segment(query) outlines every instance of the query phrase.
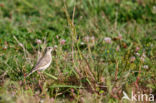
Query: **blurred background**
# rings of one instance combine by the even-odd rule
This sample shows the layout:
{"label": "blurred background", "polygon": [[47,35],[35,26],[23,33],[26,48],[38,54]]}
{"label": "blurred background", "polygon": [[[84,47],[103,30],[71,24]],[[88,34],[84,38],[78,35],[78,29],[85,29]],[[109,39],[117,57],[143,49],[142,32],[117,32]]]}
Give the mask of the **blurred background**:
{"label": "blurred background", "polygon": [[[156,13],[156,0],[0,0],[0,80],[0,103],[29,103],[30,101],[33,103],[54,103],[52,102],[60,103],[64,102],[83,103],[105,103],[120,102],[123,95],[121,91],[125,91],[130,94],[132,90],[137,93],[138,91],[142,93],[149,94],[149,93],[156,94],[156,78],[155,80],[156,72],[155,68],[156,66]],[[53,61],[51,66],[43,76],[45,76],[45,80],[39,77],[37,73],[35,73],[25,80],[22,76],[30,72],[37,59],[43,52],[46,46],[51,46],[57,48],[53,53]],[[56,80],[51,76],[55,76],[59,79]],[[125,101],[124,103],[129,103],[129,101]]]}

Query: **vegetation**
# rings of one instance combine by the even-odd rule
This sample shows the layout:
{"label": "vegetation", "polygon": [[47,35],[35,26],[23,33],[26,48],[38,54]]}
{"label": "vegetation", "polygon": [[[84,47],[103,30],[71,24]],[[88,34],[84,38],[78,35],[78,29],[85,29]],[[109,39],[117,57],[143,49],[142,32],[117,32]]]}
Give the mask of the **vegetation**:
{"label": "vegetation", "polygon": [[[135,93],[156,94],[156,24],[156,0],[73,0],[1,0],[0,3],[0,102],[3,103],[44,103],[90,103],[119,103],[117,102],[129,103],[129,100],[122,100],[124,90],[130,96],[132,91]],[[29,73],[44,50],[48,46],[52,46],[56,50],[52,53],[53,59],[51,66],[40,75],[36,72],[31,75],[27,78],[23,76]]]}

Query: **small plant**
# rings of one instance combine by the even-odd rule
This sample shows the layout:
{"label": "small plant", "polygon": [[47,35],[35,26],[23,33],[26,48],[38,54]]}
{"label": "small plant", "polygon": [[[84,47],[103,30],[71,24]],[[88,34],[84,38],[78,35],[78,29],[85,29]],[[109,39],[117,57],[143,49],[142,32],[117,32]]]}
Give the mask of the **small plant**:
{"label": "small plant", "polygon": [[[155,25],[156,19],[155,8],[155,4],[154,0],[133,0],[129,1],[119,0],[87,0],[81,0],[77,1],[69,0],[62,1],[56,0],[49,1],[49,0],[1,0],[0,3],[0,77],[0,103],[12,102],[21,103],[37,103],[41,102],[48,103],[62,102],[85,103],[116,103],[120,102],[129,103],[129,100],[122,100],[123,96],[131,97],[131,92],[135,96],[139,95],[141,99],[142,93],[146,96],[150,94],[155,94],[156,87],[155,82],[156,71],[155,66],[156,58]],[[55,49],[52,53],[52,62],[49,68],[39,76],[36,72],[24,79],[24,75],[30,72],[37,61],[41,58],[44,53],[45,48],[51,46]],[[144,102],[149,102],[145,100],[141,100]]]}

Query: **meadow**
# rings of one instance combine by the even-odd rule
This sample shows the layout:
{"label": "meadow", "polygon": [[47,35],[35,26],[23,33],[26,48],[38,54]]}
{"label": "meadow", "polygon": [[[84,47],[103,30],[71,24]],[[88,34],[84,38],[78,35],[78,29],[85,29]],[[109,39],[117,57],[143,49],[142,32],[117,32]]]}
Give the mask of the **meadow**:
{"label": "meadow", "polygon": [[[156,102],[156,0],[0,0],[0,103],[131,103],[136,102],[122,99],[124,91],[130,97],[132,92],[137,95],[142,94],[153,94]],[[30,72],[37,61],[43,54],[46,47],[52,46],[55,49],[52,53],[52,63],[48,69],[44,71],[40,75],[36,72],[26,78],[23,77]],[[140,103],[152,103],[144,99]]]}

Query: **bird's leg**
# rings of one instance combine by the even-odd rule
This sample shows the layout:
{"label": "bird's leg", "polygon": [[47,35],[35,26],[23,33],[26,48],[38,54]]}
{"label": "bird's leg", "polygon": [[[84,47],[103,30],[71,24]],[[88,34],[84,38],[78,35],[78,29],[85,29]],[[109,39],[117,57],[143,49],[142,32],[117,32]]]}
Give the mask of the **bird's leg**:
{"label": "bird's leg", "polygon": [[42,72],[38,71],[38,73],[41,79],[44,80],[45,80],[45,79]]}
{"label": "bird's leg", "polygon": [[43,71],[40,72],[38,71],[39,74],[41,79],[44,80],[45,80],[45,76],[43,75]]}
{"label": "bird's leg", "polygon": [[[42,92],[43,90],[43,86],[42,88],[41,80],[39,79],[39,86],[41,90]],[[37,71],[39,75],[39,78],[42,78],[41,77],[41,73],[38,71]]]}
{"label": "bird's leg", "polygon": [[41,76],[43,80],[45,80],[45,76],[44,76],[42,71],[42,76]]}
{"label": "bird's leg", "polygon": [[41,89],[41,93],[43,91],[43,87],[42,86],[40,78],[39,80],[39,88]]}
{"label": "bird's leg", "polygon": [[36,72],[40,75],[42,73],[39,71]]}

